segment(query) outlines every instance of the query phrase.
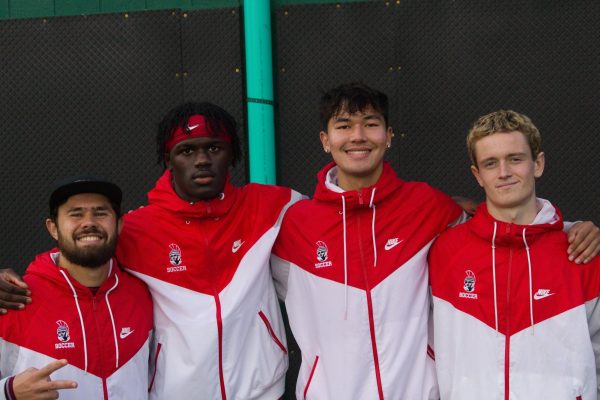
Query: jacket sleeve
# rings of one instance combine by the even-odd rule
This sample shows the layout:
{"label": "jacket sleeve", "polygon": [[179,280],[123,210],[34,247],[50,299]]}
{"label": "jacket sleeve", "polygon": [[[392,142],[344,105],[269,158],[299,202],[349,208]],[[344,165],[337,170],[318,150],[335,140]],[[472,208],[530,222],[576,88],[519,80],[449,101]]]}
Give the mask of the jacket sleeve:
{"label": "jacket sleeve", "polygon": [[586,307],[589,331],[592,344],[595,356],[596,363],[597,385],[597,390],[598,398],[600,398],[600,301],[599,296],[586,302]]}
{"label": "jacket sleeve", "polygon": [[12,388],[11,388],[14,377],[13,376],[9,376],[0,380],[0,400],[15,400],[15,398],[12,394]]}
{"label": "jacket sleeve", "polygon": [[290,268],[290,262],[287,261],[273,254],[272,253],[270,261],[271,270],[278,298],[284,302],[287,294],[287,289],[288,279]]}
{"label": "jacket sleeve", "polygon": [[600,400],[600,258],[596,257],[591,263],[584,267],[583,284],[586,289],[586,301],[585,305],[587,314],[588,326],[596,363],[597,387],[597,395]]}
{"label": "jacket sleeve", "polygon": [[281,226],[276,240],[273,246],[270,261],[271,270],[278,298],[282,301],[286,300],[288,279],[290,268],[290,262],[285,260],[275,254],[279,254],[278,250],[285,247],[289,233],[286,226],[290,224],[288,208],[294,205],[300,200],[307,198],[296,191],[291,190],[291,201],[281,214],[279,223]]}

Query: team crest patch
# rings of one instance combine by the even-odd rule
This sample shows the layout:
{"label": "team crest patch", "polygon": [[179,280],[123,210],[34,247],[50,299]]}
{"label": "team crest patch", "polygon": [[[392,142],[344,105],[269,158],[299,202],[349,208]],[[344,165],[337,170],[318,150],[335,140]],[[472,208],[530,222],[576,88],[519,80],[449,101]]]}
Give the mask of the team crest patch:
{"label": "team crest patch", "polygon": [[465,292],[460,292],[459,297],[463,298],[476,299],[479,297],[475,292],[476,279],[475,274],[470,270],[465,270],[466,276],[463,281],[463,288]]}
{"label": "team crest patch", "polygon": [[327,261],[328,259],[328,248],[326,244],[322,241],[317,241],[316,243],[317,247],[316,252],[316,257],[318,262],[314,264],[316,269],[317,268],[321,268],[333,266],[331,261]]}
{"label": "team crest patch", "polygon": [[182,253],[180,247],[176,244],[171,243],[169,246],[170,249],[169,254],[169,261],[171,265],[170,267],[167,267],[167,272],[177,272],[186,270],[186,266],[182,265]]}
{"label": "team crest patch", "polygon": [[57,337],[60,342],[55,344],[55,349],[70,348],[74,348],[75,346],[73,342],[69,342],[70,338],[69,328],[67,323],[63,320],[59,320],[55,322],[57,323],[58,327],[56,331]]}

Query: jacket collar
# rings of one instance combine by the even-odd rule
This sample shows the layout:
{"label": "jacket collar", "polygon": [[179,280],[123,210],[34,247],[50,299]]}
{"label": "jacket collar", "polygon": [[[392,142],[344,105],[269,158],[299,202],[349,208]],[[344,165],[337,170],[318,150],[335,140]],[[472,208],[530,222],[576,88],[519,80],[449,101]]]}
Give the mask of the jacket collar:
{"label": "jacket collar", "polygon": [[208,201],[188,202],[177,195],[172,185],[172,173],[167,169],[159,179],[154,187],[148,194],[148,201],[150,205],[154,205],[168,210],[182,217],[206,218],[217,217],[227,214],[234,203],[239,190],[231,184],[229,175],[227,178],[223,192],[215,198]]}
{"label": "jacket collar", "polygon": [[[30,265],[27,270],[27,274],[37,275],[70,292],[69,285],[65,278],[69,281],[79,296],[84,297],[91,297],[92,293],[89,288],[81,284],[73,278],[70,275],[66,269],[56,263],[59,252],[58,247],[46,252],[38,255]],[[111,260],[110,269],[107,277],[98,289],[96,296],[105,294],[110,289],[116,285],[118,280],[117,276],[120,275],[120,268],[114,256]]]}
{"label": "jacket collar", "polygon": [[397,176],[388,162],[384,162],[382,173],[379,179],[374,185],[358,190],[345,191],[337,186],[336,178],[337,176],[337,167],[335,162],[331,162],[322,169],[318,174],[318,180],[314,195],[315,200],[339,204],[343,195],[348,209],[368,207],[372,204],[377,204],[398,190],[405,182]]}
{"label": "jacket collar", "polygon": [[496,226],[496,232],[495,243],[499,245],[513,244],[519,246],[523,246],[523,231],[528,242],[532,242],[540,235],[552,231],[563,229],[563,222],[562,215],[559,209],[553,206],[549,201],[538,198],[537,201],[541,208],[531,225],[522,225],[505,222],[497,220],[489,213],[485,201],[479,205],[474,217],[468,223],[471,230],[486,241],[491,241],[494,234],[494,223]]}

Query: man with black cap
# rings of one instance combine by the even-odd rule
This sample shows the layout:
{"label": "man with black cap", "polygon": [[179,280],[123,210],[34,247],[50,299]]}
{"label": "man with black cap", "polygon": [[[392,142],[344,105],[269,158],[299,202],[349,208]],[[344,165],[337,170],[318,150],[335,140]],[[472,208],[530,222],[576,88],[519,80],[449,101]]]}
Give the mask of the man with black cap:
{"label": "man with black cap", "polygon": [[57,242],[57,248],[37,256],[27,269],[24,280],[31,290],[31,304],[22,311],[11,313],[0,319],[0,375],[4,378],[0,383],[0,399],[36,399],[57,398],[61,389],[60,397],[68,399],[147,399],[149,345],[152,328],[152,302],[146,286],[140,281],[121,270],[113,257],[122,223],[120,216],[121,189],[113,183],[91,177],[80,177],[59,182],[52,192],[49,202],[50,212],[45,224],[50,234]]}
{"label": "man with black cap", "polygon": [[[158,160],[166,169],[148,195],[148,205],[125,215],[116,255],[121,265],[148,284],[154,303],[154,341],[149,395],[151,399],[182,399],[186,398],[276,400],[283,395],[288,361],[284,326],[269,267],[269,258],[283,215],[289,206],[302,196],[288,188],[253,183],[238,187],[231,184],[229,170],[241,160],[241,148],[234,118],[225,110],[211,103],[184,103],[169,112],[159,125],[157,140]],[[27,288],[14,272],[0,271],[0,293],[7,288],[12,294],[0,304],[9,308],[25,308]]]}

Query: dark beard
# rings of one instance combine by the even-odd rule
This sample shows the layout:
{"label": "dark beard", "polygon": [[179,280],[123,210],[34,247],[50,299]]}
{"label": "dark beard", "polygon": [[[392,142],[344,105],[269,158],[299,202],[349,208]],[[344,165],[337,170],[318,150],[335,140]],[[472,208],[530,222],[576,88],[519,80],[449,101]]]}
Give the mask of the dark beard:
{"label": "dark beard", "polygon": [[115,234],[112,239],[106,242],[106,244],[94,249],[89,249],[73,248],[70,246],[64,246],[59,240],[58,247],[62,256],[72,263],[87,268],[96,268],[100,267],[109,261],[115,253],[117,237]]}

